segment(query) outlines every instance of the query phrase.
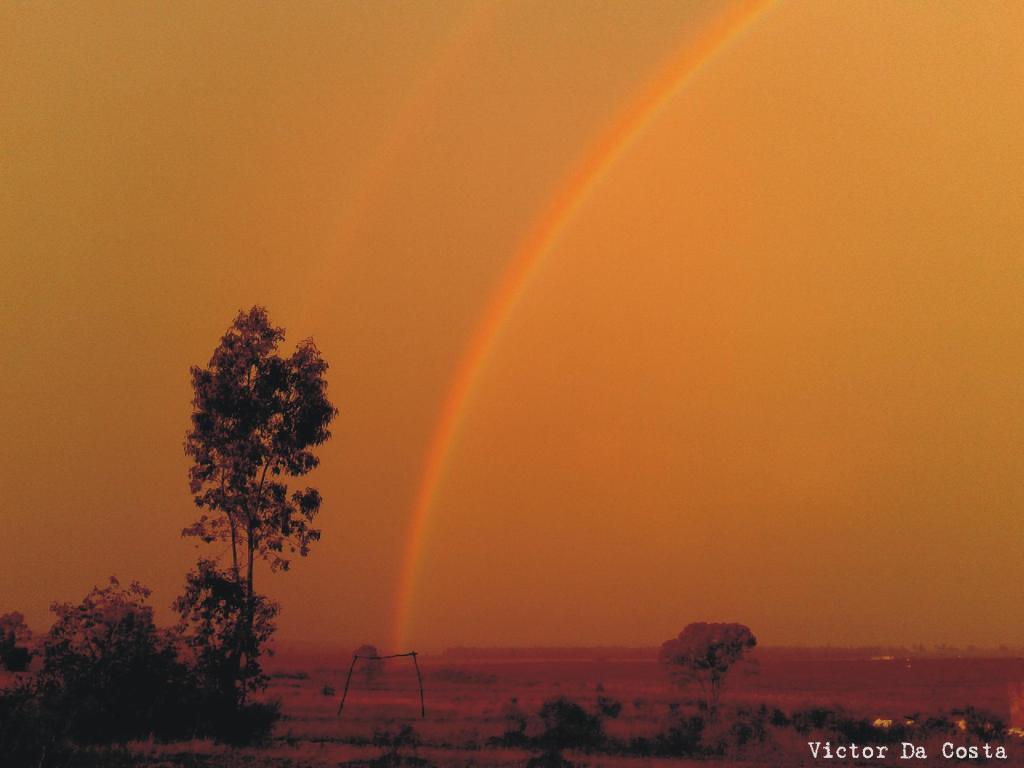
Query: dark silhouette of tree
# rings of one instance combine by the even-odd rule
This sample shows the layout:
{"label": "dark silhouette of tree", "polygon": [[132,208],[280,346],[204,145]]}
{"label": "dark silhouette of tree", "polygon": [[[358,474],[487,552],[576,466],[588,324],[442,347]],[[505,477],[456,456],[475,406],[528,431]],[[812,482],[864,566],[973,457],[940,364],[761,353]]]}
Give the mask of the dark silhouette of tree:
{"label": "dark silhouette of tree", "polygon": [[699,685],[703,698],[703,704],[712,720],[717,718],[719,699],[728,672],[744,655],[748,650],[756,646],[756,638],[747,626],[736,623],[700,623],[689,624],[676,638],[667,641],[661,646],[660,659],[667,666],[674,681],[684,686],[696,681]]}
{"label": "dark silhouette of tree", "polygon": [[33,655],[29,647],[32,635],[24,621],[24,616],[19,611],[0,615],[0,667],[15,672],[25,671]]}
{"label": "dark silhouette of tree", "polygon": [[563,696],[544,701],[538,713],[544,725],[544,731],[538,738],[538,745],[550,749],[594,749],[604,741],[603,725],[600,717],[589,712],[576,702]]}
{"label": "dark silhouette of tree", "polygon": [[72,737],[79,741],[94,742],[140,738],[154,732],[180,736],[185,734],[166,732],[183,722],[182,702],[188,698],[187,672],[178,661],[173,635],[155,626],[152,608],[145,603],[151,591],[135,581],[125,589],[113,576],[107,586],[93,589],[79,604],[53,604],[51,608],[57,618],[43,641],[43,662],[38,681],[46,706],[66,723]]}
{"label": "dark silhouette of tree", "polygon": [[[301,341],[289,358],[276,353],[285,331],[271,324],[265,309],[259,306],[240,312],[217,346],[206,368],[192,367],[191,374],[194,397],[191,429],[186,433],[185,453],[194,460],[188,476],[196,505],[205,512],[182,535],[199,537],[203,542],[230,541],[231,575],[243,588],[244,611],[238,649],[239,669],[244,678],[252,655],[258,651],[254,627],[257,598],[254,589],[254,565],[257,558],[267,559],[273,571],[289,569],[289,555],[306,556],[321,532],[312,525],[321,505],[320,493],[311,487],[290,491],[287,481],[308,473],[320,463],[312,449],[330,438],[329,424],[338,412],[328,399],[325,375],[328,367],[311,338]],[[243,697],[248,685],[243,681]]]}
{"label": "dark silhouette of tree", "polygon": [[172,604],[181,618],[176,628],[187,651],[184,656],[189,662],[199,689],[215,710],[229,710],[238,708],[248,692],[265,689],[267,680],[259,663],[262,645],[273,635],[279,605],[260,595],[253,596],[252,635],[246,634],[246,596],[244,584],[235,578],[233,573],[221,571],[213,560],[202,559],[187,576],[184,593]]}
{"label": "dark silhouette of tree", "polygon": [[601,716],[589,712],[576,702],[564,696],[545,700],[538,713],[545,729],[534,740],[535,745],[543,749],[542,753],[531,758],[527,763],[527,768],[572,768],[573,764],[564,757],[563,749],[579,749],[588,751],[598,748],[606,741]]}

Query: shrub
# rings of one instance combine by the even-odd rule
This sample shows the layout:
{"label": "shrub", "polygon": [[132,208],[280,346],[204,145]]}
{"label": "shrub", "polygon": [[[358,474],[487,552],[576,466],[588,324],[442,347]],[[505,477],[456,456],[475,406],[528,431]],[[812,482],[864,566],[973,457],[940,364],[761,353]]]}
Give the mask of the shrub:
{"label": "shrub", "polygon": [[552,749],[572,748],[583,749],[591,749],[600,745],[605,740],[601,721],[599,717],[588,712],[577,703],[565,697],[559,697],[544,702],[539,713],[545,729],[538,739],[538,744],[542,747]]}
{"label": "shrub", "polygon": [[31,638],[31,633],[25,624],[23,615],[17,611],[0,615],[0,667],[13,672],[25,671],[30,663],[33,653],[28,649],[28,644]]}
{"label": "shrub", "polygon": [[87,744],[121,742],[154,736],[163,739],[209,736],[231,743],[250,743],[265,738],[280,715],[277,703],[241,704],[233,694],[225,697],[219,679],[211,683],[215,666],[207,655],[197,654],[191,667],[179,658],[179,635],[156,627],[151,607],[146,604],[150,591],[136,582],[125,588],[113,577],[107,586],[93,589],[78,606],[68,603],[52,605],[57,618],[43,641],[42,667],[34,684],[5,694],[1,745],[41,741],[52,746],[71,741]]}
{"label": "shrub", "polygon": [[264,702],[254,702],[234,707],[205,707],[207,732],[221,742],[233,745],[250,745],[264,743],[269,737],[275,724],[280,718],[280,702],[276,700]]}
{"label": "shrub", "polygon": [[769,722],[769,713],[767,707],[763,704],[756,709],[738,708],[731,719],[728,735],[731,744],[740,748],[756,744],[764,744],[767,739],[767,726]]}
{"label": "shrub", "polygon": [[805,734],[813,730],[833,729],[835,724],[836,716],[832,710],[820,707],[813,707],[807,709],[794,711],[791,715],[790,720],[793,728],[800,734]]}
{"label": "shrub", "polygon": [[788,727],[791,723],[790,719],[786,716],[785,712],[778,708],[774,708],[772,712],[770,721],[772,726],[779,727]]}
{"label": "shrub", "polygon": [[598,710],[602,716],[613,719],[617,718],[621,712],[622,708],[622,703],[614,698],[599,695],[597,699]]}
{"label": "shrub", "polygon": [[44,706],[32,687],[22,684],[17,687],[0,691],[0,753],[4,758],[4,766],[40,765],[45,755],[53,756],[61,751],[65,741],[65,722]]}
{"label": "shrub", "polygon": [[896,743],[906,738],[906,728],[901,724],[894,724],[887,728],[877,727],[869,719],[850,716],[842,712],[837,712],[834,718],[833,730],[848,741],[863,743]]}
{"label": "shrub", "polygon": [[958,725],[943,713],[937,715],[925,717],[919,726],[920,731],[926,735],[950,735],[956,733]]}
{"label": "shrub", "polygon": [[43,662],[38,681],[44,705],[62,718],[74,740],[82,742],[124,741],[154,734],[161,736],[182,736],[187,734],[192,702],[185,668],[178,662],[172,636],[154,626],[152,608],[144,603],[151,592],[136,582],[124,589],[113,576],[105,588],[94,588],[80,604],[54,604],[51,609],[58,617],[43,642]]}
{"label": "shrub", "polygon": [[704,720],[699,716],[692,716],[687,718],[681,718],[672,723],[665,731],[659,734],[656,739],[655,750],[658,754],[673,756],[697,756],[703,754],[702,743],[704,728]]}
{"label": "shrub", "polygon": [[962,728],[970,735],[982,742],[1005,738],[1006,725],[1002,718],[990,712],[977,709],[972,706],[968,706],[961,710],[954,710],[952,714],[959,717],[962,722]]}

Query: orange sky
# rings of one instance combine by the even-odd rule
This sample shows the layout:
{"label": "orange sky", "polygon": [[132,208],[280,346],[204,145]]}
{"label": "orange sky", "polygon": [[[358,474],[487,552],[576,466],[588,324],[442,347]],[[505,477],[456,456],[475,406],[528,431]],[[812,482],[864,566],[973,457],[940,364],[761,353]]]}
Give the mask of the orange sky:
{"label": "orange sky", "polygon": [[[405,636],[424,650],[456,644],[658,644],[692,620],[743,620],[767,643],[1019,643],[1024,624],[1011,587],[1023,578],[1024,427],[1022,330],[1024,203],[1024,8],[1018,4],[782,3],[776,2],[708,59],[614,159],[563,225],[506,314],[466,401],[426,519]],[[237,309],[262,302],[293,340],[313,334],[331,365],[331,394],[341,411],[316,480],[324,495],[323,541],[290,572],[257,583],[283,602],[280,638],[317,643],[390,642],[406,538],[431,439],[461,357],[520,244],[586,152],[670,60],[735,3],[308,4],[272,6],[3,6],[0,15],[0,346],[5,364],[0,381],[0,612],[19,608],[42,631],[49,601],[77,599],[112,572],[148,583],[165,609],[198,551],[177,534],[193,518],[181,445],[189,414],[189,364],[204,363]]]}

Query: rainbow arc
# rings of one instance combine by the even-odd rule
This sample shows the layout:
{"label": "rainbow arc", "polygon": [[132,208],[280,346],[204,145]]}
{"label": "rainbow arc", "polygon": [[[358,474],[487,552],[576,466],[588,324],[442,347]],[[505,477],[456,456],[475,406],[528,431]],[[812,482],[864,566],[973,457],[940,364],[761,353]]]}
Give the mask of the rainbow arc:
{"label": "rainbow arc", "polygon": [[472,334],[454,374],[431,437],[414,501],[403,554],[393,626],[393,647],[403,646],[411,612],[421,550],[426,529],[453,445],[465,417],[478,377],[527,283],[557,239],[611,166],[617,161],[646,126],[650,125],[694,74],[761,14],[772,0],[743,0],[713,19],[695,40],[690,40],[665,63],[585,151],[520,242]]}

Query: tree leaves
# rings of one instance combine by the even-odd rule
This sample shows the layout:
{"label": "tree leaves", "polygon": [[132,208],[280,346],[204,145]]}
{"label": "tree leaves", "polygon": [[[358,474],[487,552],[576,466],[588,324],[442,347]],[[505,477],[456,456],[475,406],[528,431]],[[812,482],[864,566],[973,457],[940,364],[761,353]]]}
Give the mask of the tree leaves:
{"label": "tree leaves", "polygon": [[192,367],[193,402],[192,427],[186,435],[185,452],[194,460],[189,472],[190,487],[198,507],[221,515],[203,515],[182,533],[210,543],[236,535],[235,547],[244,542],[248,551],[268,560],[273,570],[287,570],[289,562],[285,554],[307,555],[311,544],[319,539],[320,531],[311,525],[322,503],[317,489],[308,488],[290,493],[286,479],[305,475],[320,464],[312,449],[330,438],[329,424],[338,412],[327,397],[326,364],[312,339],[302,340],[289,358],[278,355],[278,344],[284,340],[284,329],[271,325],[266,310],[258,306],[239,314],[220,342],[206,368]]}
{"label": "tree leaves", "polygon": [[747,626],[736,623],[711,623],[700,622],[687,625],[677,638],[666,641],[661,647],[660,658],[668,667],[673,678],[681,685],[696,681],[704,694],[706,708],[714,718],[719,698],[727,671],[741,659],[746,651],[756,646],[756,638]]}

